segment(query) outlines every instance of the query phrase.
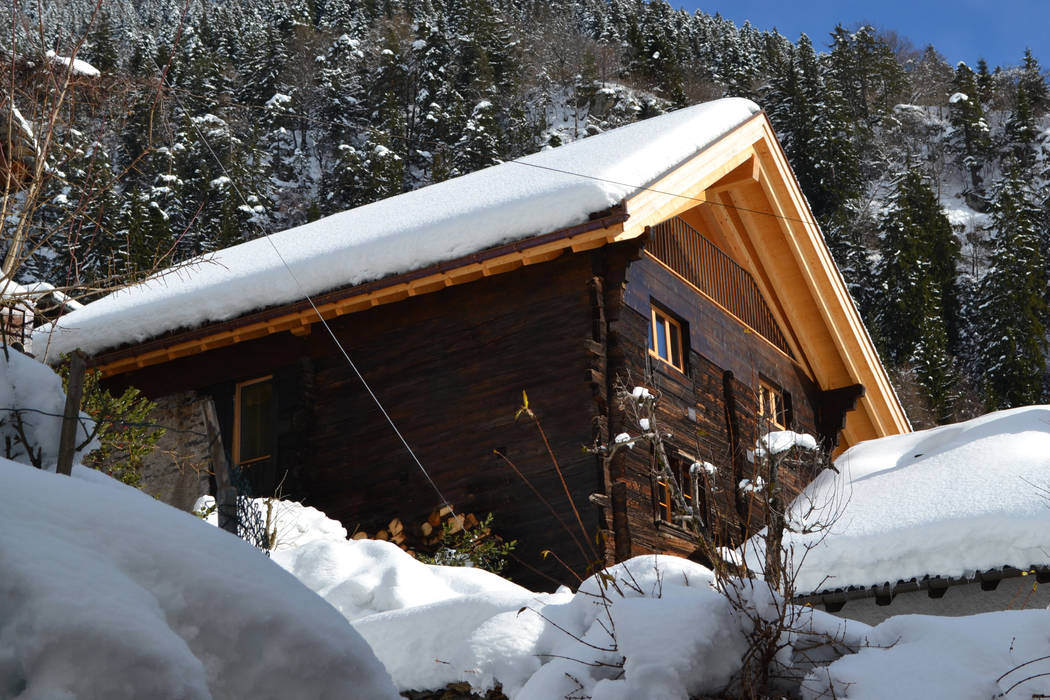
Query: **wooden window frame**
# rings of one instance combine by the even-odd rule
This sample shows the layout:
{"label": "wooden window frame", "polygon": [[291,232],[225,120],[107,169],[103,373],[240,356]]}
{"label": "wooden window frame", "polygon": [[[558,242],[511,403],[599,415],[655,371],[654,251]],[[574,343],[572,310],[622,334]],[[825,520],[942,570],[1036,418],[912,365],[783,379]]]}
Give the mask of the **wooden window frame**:
{"label": "wooden window frame", "polygon": [[232,447],[233,464],[237,467],[241,467],[261,462],[273,458],[272,453],[242,461],[240,456],[241,448],[242,403],[241,398],[242,388],[265,382],[272,382],[273,374],[240,382],[235,385],[234,396],[234,409]]}
{"label": "wooden window frame", "polygon": [[[654,304],[651,305],[647,346],[649,355],[681,372],[685,373],[685,356],[684,323]],[[662,356],[659,352],[658,335],[658,319],[663,322],[663,338],[664,346],[667,350],[667,357]],[[673,361],[676,353],[678,358],[678,365]],[[672,329],[678,331],[675,339]]]}
{"label": "wooden window frame", "polygon": [[774,383],[763,378],[759,378],[758,385],[758,417],[762,427],[768,426],[787,431],[789,422],[787,392]]}
{"label": "wooden window frame", "polygon": [[[674,506],[671,489],[667,481],[658,474],[654,476],[653,494],[656,511],[656,520],[658,524],[688,532],[688,528],[674,520]],[[696,458],[689,454],[674,448],[666,448],[668,459],[672,464],[672,469],[674,473],[674,463],[684,465],[684,470],[679,466],[683,473],[676,473],[676,477],[685,482],[679,484],[683,492],[683,497],[694,510],[696,516],[698,481],[691,472],[691,465],[697,462]]]}

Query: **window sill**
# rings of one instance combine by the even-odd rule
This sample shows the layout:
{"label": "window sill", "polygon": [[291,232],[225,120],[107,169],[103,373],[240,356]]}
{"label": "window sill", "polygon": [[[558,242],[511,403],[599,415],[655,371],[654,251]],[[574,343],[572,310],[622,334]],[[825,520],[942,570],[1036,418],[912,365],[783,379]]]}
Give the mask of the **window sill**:
{"label": "window sill", "polygon": [[660,519],[656,519],[655,524],[659,532],[694,542],[696,541],[696,536],[688,529],[682,526]]}

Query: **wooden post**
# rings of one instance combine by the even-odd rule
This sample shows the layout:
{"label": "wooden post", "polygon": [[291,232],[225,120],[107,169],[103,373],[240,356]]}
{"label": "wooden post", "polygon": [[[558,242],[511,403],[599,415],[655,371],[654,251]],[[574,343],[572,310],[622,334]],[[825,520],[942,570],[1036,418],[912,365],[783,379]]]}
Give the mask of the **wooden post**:
{"label": "wooden post", "polygon": [[216,483],[216,501],[219,527],[236,535],[238,530],[237,503],[237,491],[230,478],[229,468],[222,445],[221,434],[213,401],[209,396],[201,405],[201,409],[208,437],[212,469]]}
{"label": "wooden post", "polygon": [[72,352],[70,356],[70,366],[64,415],[61,428],[57,467],[57,473],[66,475],[70,475],[76,446],[76,430],[79,420],[80,409],[86,365],[85,355],[78,349]]}

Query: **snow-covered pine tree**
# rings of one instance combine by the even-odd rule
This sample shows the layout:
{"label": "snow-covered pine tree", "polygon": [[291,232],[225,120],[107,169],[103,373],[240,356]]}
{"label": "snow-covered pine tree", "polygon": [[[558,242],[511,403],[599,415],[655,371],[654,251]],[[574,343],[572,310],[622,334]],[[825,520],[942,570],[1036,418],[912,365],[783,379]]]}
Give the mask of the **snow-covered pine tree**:
{"label": "snow-covered pine tree", "polygon": [[956,68],[952,84],[953,93],[949,99],[949,118],[953,129],[948,138],[949,149],[955,156],[960,168],[970,177],[970,185],[976,190],[981,190],[983,183],[983,171],[991,156],[990,130],[985,118],[974,73],[965,63],[960,62]]}
{"label": "snow-covered pine tree", "polygon": [[1030,48],[1026,48],[1022,61],[1018,83],[1018,88],[1024,92],[1034,113],[1037,117],[1046,113],[1050,107],[1050,88],[1047,83],[1042,69]]}
{"label": "snow-covered pine tree", "polygon": [[1046,327],[1049,309],[1046,301],[1047,273],[1041,250],[1041,214],[1036,198],[1023,171],[1015,166],[996,185],[992,199],[992,226],[993,246],[990,271],[979,281],[976,328],[971,338],[975,368],[984,389],[987,408],[996,409],[1037,403],[1044,399],[1044,376],[1046,372]]}
{"label": "snow-covered pine tree", "polygon": [[[957,335],[958,295],[955,284],[959,247],[950,225],[924,175],[917,167],[911,166],[897,176],[889,202],[880,219],[880,259],[876,271],[880,292],[874,326],[884,356],[891,364],[900,366],[912,359],[921,342],[927,353],[944,354],[953,343],[951,337]],[[929,322],[934,317],[940,318],[940,325]],[[933,336],[923,335],[930,330]]]}
{"label": "snow-covered pine tree", "polygon": [[829,222],[833,215],[849,201],[859,195],[861,184],[857,154],[851,139],[845,103],[836,85],[827,83],[823,78],[814,49],[808,37],[802,34],[795,48],[770,67],[771,75],[761,94],[763,103],[769,105],[768,113],[815,215],[821,223]]}
{"label": "snow-covered pine tree", "polygon": [[850,33],[839,24],[831,34],[832,42],[827,64],[830,75],[841,90],[853,118],[870,129],[875,128],[884,116],[899,102],[908,84],[905,72],[890,47],[878,35],[873,27],[865,25]]}

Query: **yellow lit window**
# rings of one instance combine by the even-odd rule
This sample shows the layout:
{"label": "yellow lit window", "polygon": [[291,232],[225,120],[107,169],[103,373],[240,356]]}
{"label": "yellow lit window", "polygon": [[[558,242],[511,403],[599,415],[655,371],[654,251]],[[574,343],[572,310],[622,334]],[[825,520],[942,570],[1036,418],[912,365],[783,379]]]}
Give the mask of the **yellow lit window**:
{"label": "yellow lit window", "polygon": [[653,307],[651,311],[651,321],[649,331],[649,354],[680,370],[684,370],[683,359],[682,328],[680,323],[663,312]]}
{"label": "yellow lit window", "polygon": [[787,429],[787,409],[784,391],[760,379],[758,388],[759,408],[759,417],[762,425],[776,428],[782,430]]}
{"label": "yellow lit window", "polygon": [[[695,480],[691,472],[691,466],[696,460],[682,452],[676,452],[668,456],[670,469],[682,493],[684,503],[687,511],[691,510],[694,502]],[[668,523],[676,523],[675,515],[684,515],[674,501],[673,489],[666,476],[661,474],[656,481],[657,518]]]}

